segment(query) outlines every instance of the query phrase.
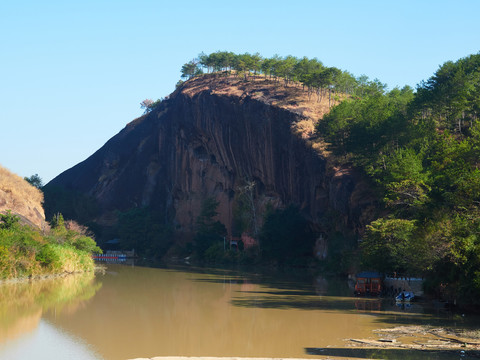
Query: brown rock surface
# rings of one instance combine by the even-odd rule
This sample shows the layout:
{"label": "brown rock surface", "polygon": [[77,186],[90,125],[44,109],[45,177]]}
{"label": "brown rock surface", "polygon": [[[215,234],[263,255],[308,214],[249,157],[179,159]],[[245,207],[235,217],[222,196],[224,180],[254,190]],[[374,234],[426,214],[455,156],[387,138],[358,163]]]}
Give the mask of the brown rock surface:
{"label": "brown rock surface", "polygon": [[316,150],[324,147],[311,139],[311,130],[318,118],[328,111],[328,102],[310,99],[300,87],[287,88],[264,79],[247,82],[234,78],[207,76],[185,83],[156,109],[130,123],[88,159],[61,174],[49,183],[47,187],[58,186],[94,197],[101,209],[96,221],[100,224],[109,225],[115,222],[114,211],[149,206],[163,211],[180,232],[192,233],[203,199],[213,195],[219,202],[219,219],[231,232],[235,197],[239,187],[247,181],[255,181],[259,208],[269,202],[278,207],[292,203],[299,206],[305,215],[322,230],[321,224],[327,213],[335,212],[345,227],[355,231],[361,228],[370,214],[375,200],[368,188],[352,168],[336,168],[329,165],[329,153]]}
{"label": "brown rock surface", "polygon": [[24,223],[35,226],[42,229],[45,225],[45,216],[42,204],[43,200],[43,195],[41,191],[32,186],[22,178],[6,169],[0,166],[0,213],[5,213],[9,210],[20,217]]}

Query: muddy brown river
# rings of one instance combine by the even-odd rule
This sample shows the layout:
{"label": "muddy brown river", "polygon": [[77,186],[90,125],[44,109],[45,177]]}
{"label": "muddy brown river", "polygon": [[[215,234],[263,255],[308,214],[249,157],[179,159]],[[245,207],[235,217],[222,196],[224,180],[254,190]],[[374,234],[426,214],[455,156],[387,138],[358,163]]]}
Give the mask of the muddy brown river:
{"label": "muddy brown river", "polygon": [[341,358],[363,357],[363,353],[346,350],[346,338],[372,338],[373,330],[401,325],[438,325],[454,327],[473,327],[477,322],[468,316],[454,315],[424,303],[401,307],[387,299],[353,297],[352,285],[346,279],[328,278],[294,270],[276,272],[220,270],[189,267],[159,268],[119,265],[108,265],[105,274],[70,276],[58,279],[0,285],[0,359],[100,359],[111,360],[161,356],[206,356],[320,358],[329,356]]}

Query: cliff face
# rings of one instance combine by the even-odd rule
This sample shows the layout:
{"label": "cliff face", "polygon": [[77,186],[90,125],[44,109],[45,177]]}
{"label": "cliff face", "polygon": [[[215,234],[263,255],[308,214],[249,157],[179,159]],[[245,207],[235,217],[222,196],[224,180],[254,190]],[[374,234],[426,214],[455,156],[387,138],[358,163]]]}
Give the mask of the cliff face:
{"label": "cliff face", "polygon": [[43,194],[39,190],[32,186],[22,178],[12,173],[6,169],[0,166],[0,213],[5,213],[10,210],[12,213],[17,215],[21,218],[21,222],[28,225],[43,229],[45,226],[45,219],[44,210],[42,205],[43,199]]}
{"label": "cliff face", "polygon": [[[193,232],[202,201],[207,197],[214,196],[219,203],[219,219],[231,233],[233,218],[233,207],[240,187],[249,182],[255,182],[254,194],[259,211],[268,203],[277,206],[296,204],[312,222],[318,224],[320,231],[326,214],[336,213],[342,224],[353,230],[360,228],[372,203],[372,197],[352,169],[327,167],[328,159],[314,150],[303,137],[294,131],[307,117],[308,107],[299,107],[300,101],[289,100],[287,94],[301,89],[275,91],[260,84],[244,89],[232,80],[214,80],[207,78],[188,82],[155,110],[129,124],[88,159],[63,173],[50,182],[46,188],[57,186],[93,197],[101,209],[95,220],[102,225],[110,225],[115,222],[114,211],[146,206],[160,210],[175,224],[178,232]],[[281,106],[281,101],[289,106]]]}

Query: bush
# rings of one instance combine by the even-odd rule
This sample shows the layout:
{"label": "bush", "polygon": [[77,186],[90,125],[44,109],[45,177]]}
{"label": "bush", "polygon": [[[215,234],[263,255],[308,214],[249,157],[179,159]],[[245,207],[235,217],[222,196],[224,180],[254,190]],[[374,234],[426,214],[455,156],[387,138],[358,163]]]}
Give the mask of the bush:
{"label": "bush", "polygon": [[92,238],[84,236],[83,236],[76,238],[74,242],[71,244],[77,249],[91,254],[94,253],[102,253],[102,250],[97,246],[96,242]]}
{"label": "bush", "polygon": [[2,245],[0,245],[0,278],[5,277],[11,272],[13,265],[11,257],[11,254],[9,250],[6,246]]}
{"label": "bush", "polygon": [[53,247],[49,244],[45,244],[36,255],[35,258],[42,266],[46,267],[58,262],[60,259],[57,253]]}
{"label": "bush", "polygon": [[274,260],[280,262],[291,262],[295,259],[300,258],[313,257],[313,248],[315,240],[315,235],[304,217],[300,214],[299,209],[293,206],[290,206],[285,209],[279,209],[275,210],[266,216],[265,222],[260,233],[260,243],[263,257],[267,259]]}
{"label": "bush", "polygon": [[[50,235],[44,235],[37,230],[24,225],[20,225],[16,216],[9,213],[2,215],[2,220],[0,228],[0,278],[26,277],[35,276],[40,274],[69,272],[90,271],[94,269],[94,263],[90,255],[91,252],[101,252],[92,238],[67,229],[60,214],[55,219],[55,226]],[[88,232],[86,228],[81,228],[83,234]]]}
{"label": "bush", "polygon": [[9,229],[13,228],[18,225],[20,219],[18,215],[12,214],[10,210],[6,210],[6,214],[0,214],[0,229]]}
{"label": "bush", "polygon": [[216,243],[212,245],[205,251],[204,255],[204,259],[208,262],[218,262],[222,260],[225,254],[223,246],[224,245],[220,243]]}

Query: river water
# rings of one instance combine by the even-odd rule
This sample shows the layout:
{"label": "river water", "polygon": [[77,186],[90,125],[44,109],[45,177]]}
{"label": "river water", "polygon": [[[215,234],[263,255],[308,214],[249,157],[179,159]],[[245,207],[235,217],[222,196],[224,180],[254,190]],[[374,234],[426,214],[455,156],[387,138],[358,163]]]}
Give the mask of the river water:
{"label": "river water", "polygon": [[[362,357],[360,352],[345,350],[347,338],[373,338],[372,330],[402,325],[430,324],[457,327],[469,326],[467,317],[456,316],[418,303],[406,308],[399,307],[390,300],[355,298],[351,286],[346,279],[329,278],[293,270],[272,273],[196,268],[158,268],[118,265],[108,265],[106,274],[69,276],[64,278],[23,283],[0,285],[0,359],[100,359],[111,360],[160,356],[215,356],[320,358],[328,356]],[[401,359],[414,358],[418,356],[409,357],[403,352]]]}

